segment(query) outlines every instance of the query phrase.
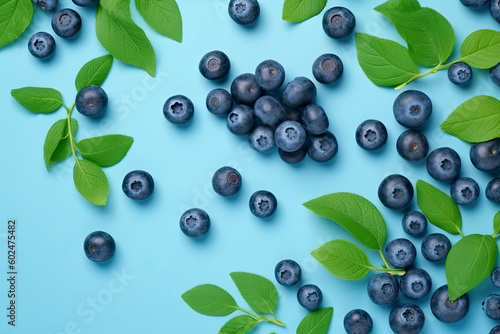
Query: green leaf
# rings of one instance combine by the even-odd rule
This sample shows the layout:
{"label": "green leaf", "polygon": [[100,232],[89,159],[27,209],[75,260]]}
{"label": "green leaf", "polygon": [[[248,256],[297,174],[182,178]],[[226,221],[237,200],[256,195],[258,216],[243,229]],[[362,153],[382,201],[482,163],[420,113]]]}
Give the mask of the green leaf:
{"label": "green leaf", "polygon": [[73,176],[75,186],[81,195],[86,199],[93,204],[101,206],[106,205],[109,189],[108,181],[106,176],[99,165],[91,161],[83,159],[78,159],[74,165]]}
{"label": "green leaf", "polygon": [[[51,165],[57,162],[59,162],[67,158],[71,153],[71,147],[70,136],[69,136],[67,119],[61,119],[53,124],[49,130],[46,137],[43,148],[44,154],[44,159],[45,165],[48,171]],[[78,126],[76,119],[71,118],[71,128],[73,136],[76,133]]]}
{"label": "green leaf", "polygon": [[120,14],[129,18],[131,17],[131,11],[130,0],[100,0],[99,2],[99,6],[101,6],[105,8],[110,11],[118,12]]}
{"label": "green leaf", "polygon": [[273,314],[278,302],[278,294],[275,286],[271,281],[261,276],[254,274],[242,272],[234,272],[230,274],[233,281],[237,287],[241,295],[252,309],[259,313],[268,313]]}
{"label": "green leaf", "polygon": [[346,229],[358,240],[366,246],[373,249],[383,249],[386,238],[386,225],[378,209],[369,201],[363,197],[355,194],[342,192],[327,195],[314,199],[303,204],[304,206],[318,215],[334,221]]}
{"label": "green leaf", "polygon": [[492,30],[482,29],[484,30],[479,30],[472,33],[465,39],[461,47],[461,58],[458,60],[465,62],[471,66],[480,69],[487,69],[494,66],[500,62],[500,32]]}
{"label": "green leaf", "polygon": [[373,267],[370,263],[367,256],[359,247],[348,241],[340,239],[336,239],[328,242],[310,253],[310,254],[332,274],[337,277],[344,280],[357,280],[366,276]]}
{"label": "green leaf", "polygon": [[105,55],[94,59],[88,62],[82,67],[77,76],[75,80],[75,85],[78,92],[83,88],[92,85],[100,86],[104,81],[108,75],[110,71],[113,61],[113,57],[110,55]]}
{"label": "green leaf", "polygon": [[489,235],[483,235],[473,234],[464,237],[454,245],[447,256],[445,270],[448,286],[449,297],[452,302],[471,290],[489,276],[494,268],[498,253],[498,247],[494,239]]}
{"label": "green leaf", "polygon": [[195,311],[203,315],[216,316],[222,316],[229,315],[237,309],[238,305],[231,295],[223,289],[217,286],[209,284],[205,284],[196,287],[186,292],[182,295],[182,299]]}
{"label": "green leaf", "polygon": [[31,22],[34,11],[34,7],[31,0],[0,0],[0,47],[7,45],[19,37],[27,29]]}
{"label": "green leaf", "polygon": [[333,307],[327,307],[329,308],[319,309],[314,311],[307,315],[300,323],[297,329],[296,334],[327,334],[333,314]]}
{"label": "green leaf", "polygon": [[123,135],[105,135],[103,136],[95,137],[82,140],[77,143],[77,148],[78,150],[84,158],[93,161],[103,167],[111,166],[117,163],[123,159],[133,143],[133,138]]}
{"label": "green leaf", "polygon": [[455,109],[445,121],[440,126],[442,130],[464,141],[471,143],[485,142],[500,137],[500,101],[493,97],[484,95],[479,95],[468,100]]}
{"label": "green leaf", "polygon": [[231,319],[220,329],[219,334],[242,334],[246,333],[256,326],[259,322],[258,320],[248,315],[241,315],[235,317]]}
{"label": "green leaf", "polygon": [[149,40],[142,29],[136,25],[130,17],[123,14],[118,11],[110,10],[100,5],[97,7],[96,26],[96,31],[98,39],[104,48],[113,56],[121,61],[146,70],[151,76],[155,76],[155,52]]}
{"label": "green leaf", "polygon": [[175,0],[142,0],[138,1],[134,1],[139,12],[148,24],[154,29],[160,33],[180,43],[182,42],[183,33],[182,30],[182,17],[178,6]]}
{"label": "green leaf", "polygon": [[496,235],[500,233],[500,210],[494,217],[493,223],[494,233]]}
{"label": "green leaf", "polygon": [[316,0],[312,1],[308,0],[285,0],[283,5],[282,18],[284,21],[295,22],[302,22],[317,15],[324,9],[326,5],[328,0]]}
{"label": "green leaf", "polygon": [[54,89],[49,88],[27,87],[17,89],[12,89],[11,94],[16,100],[16,101],[29,110],[36,113],[49,113],[53,112],[57,110],[63,105],[62,96],[60,92]]}
{"label": "green leaf", "polygon": [[416,185],[418,205],[429,221],[436,226],[448,232],[455,234],[461,234],[462,219],[460,211],[457,205],[450,196],[428,183],[422,180],[418,180]]}
{"label": "green leaf", "polygon": [[357,33],[355,37],[359,64],[368,78],[375,84],[381,86],[396,86],[406,82],[419,73],[417,64],[412,59],[407,49],[401,45],[393,41],[376,37],[365,33]]}

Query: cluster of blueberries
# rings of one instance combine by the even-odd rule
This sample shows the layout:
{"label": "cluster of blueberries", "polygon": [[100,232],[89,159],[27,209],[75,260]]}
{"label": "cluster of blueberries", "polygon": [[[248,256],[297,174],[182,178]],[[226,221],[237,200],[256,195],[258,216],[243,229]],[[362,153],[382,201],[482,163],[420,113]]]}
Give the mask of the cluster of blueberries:
{"label": "cluster of blueberries", "polygon": [[489,11],[493,19],[500,23],[500,2],[497,0],[460,0],[460,1],[464,6],[476,9],[483,7],[486,5],[490,6],[489,7]]}

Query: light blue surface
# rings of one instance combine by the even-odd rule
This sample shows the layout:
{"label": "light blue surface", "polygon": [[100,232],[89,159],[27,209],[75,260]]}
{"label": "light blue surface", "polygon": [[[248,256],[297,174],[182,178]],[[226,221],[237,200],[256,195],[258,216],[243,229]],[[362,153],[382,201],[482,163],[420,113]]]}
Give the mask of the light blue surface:
{"label": "light blue surface", "polygon": [[[329,333],[343,333],[343,316],[353,308],[363,308],[372,315],[375,334],[389,333],[388,318],[390,307],[375,306],[366,295],[367,278],[353,282],[340,280],[332,276],[308,255],[311,251],[333,238],[354,239],[338,226],[307,211],[300,203],[327,193],[349,191],[363,195],[378,206],[388,225],[388,240],[405,236],[401,228],[402,213],[383,208],[377,197],[377,188],[384,176],[395,173],[405,174],[414,183],[421,177],[447,192],[449,185],[429,179],[424,164],[412,164],[401,159],[395,149],[396,138],[405,129],[397,124],[392,114],[392,103],[399,93],[389,89],[376,87],[365,77],[357,63],[353,38],[341,41],[329,39],[321,29],[321,15],[301,24],[289,24],[281,20],[281,1],[262,0],[260,22],[253,28],[240,27],[230,20],[226,12],[227,0],[179,0],[184,22],[184,42],[179,44],[160,35],[148,27],[133,8],[133,16],[150,38],[157,54],[157,77],[152,79],[143,71],[116,61],[104,86],[111,102],[106,116],[99,120],[89,120],[74,112],[80,124],[77,139],[103,134],[118,133],[134,136],[135,141],[128,155],[120,164],[105,169],[110,185],[109,203],[105,208],[90,205],[75,190],[72,178],[72,158],[46,172],[42,156],[43,140],[51,124],[65,116],[63,109],[51,115],[34,115],[20,107],[10,95],[10,89],[28,86],[53,87],[61,91],[68,105],[75,98],[74,77],[86,61],[106,53],[95,37],[93,8],[77,9],[83,17],[83,30],[77,39],[69,41],[56,37],[57,47],[55,57],[47,62],[38,61],[27,52],[27,40],[32,33],[42,30],[51,32],[49,14],[36,9],[34,23],[18,41],[0,50],[0,97],[3,117],[0,146],[2,191],[0,197],[0,304],[0,333],[171,333],[175,334],[216,333],[229,317],[220,318],[201,316],[190,309],[180,298],[183,292],[201,283],[217,284],[231,293],[241,305],[245,305],[228,274],[234,271],[249,271],[273,279],[274,265],[285,257],[295,259],[303,268],[303,283],[316,283],[324,292],[323,306],[334,306],[335,312]],[[233,62],[230,77],[222,86],[227,89],[233,77],[241,73],[252,72],[262,59],[280,60],[287,72],[287,81],[301,74],[312,78],[311,65],[318,55],[329,52],[340,55],[346,70],[339,83],[331,86],[318,85],[318,102],[327,110],[333,132],[340,145],[338,156],[330,163],[318,164],[309,159],[297,166],[285,165],[277,154],[261,155],[251,151],[244,138],[235,137],[227,131],[224,121],[206,112],[205,95],[218,85],[202,78],[198,71],[198,63],[203,54],[214,49],[224,50]],[[500,96],[500,89],[489,80],[487,71],[474,70],[472,86],[465,88],[455,86],[448,81],[446,71],[421,79],[408,87],[426,92],[434,103],[434,112],[424,131],[432,148],[452,146],[462,157],[462,175],[476,178],[483,192],[474,208],[462,208],[465,233],[491,233],[493,216],[499,207],[485,200],[484,189],[492,176],[475,170],[468,157],[469,145],[443,133],[437,125],[460,103],[477,94]],[[470,310],[466,320],[447,326],[434,318],[429,309],[430,295],[419,302],[426,315],[425,333],[487,333],[497,323],[487,318],[481,309],[481,303],[487,294],[500,292],[488,279],[470,294]],[[475,11],[462,6],[458,0],[436,1],[425,0],[421,4],[433,7],[445,15],[455,28],[458,46],[471,31],[483,28],[500,29],[486,10]],[[18,326],[14,329],[6,325],[6,223],[8,218],[18,219]],[[383,1],[339,0],[328,4],[347,6],[357,17],[356,30],[401,41],[391,24],[371,8]],[[294,333],[299,322],[308,313],[295,301],[297,288],[278,287],[280,302],[276,315],[288,325],[284,329],[268,324],[261,325],[254,333]],[[382,152],[370,153],[362,150],[355,144],[354,133],[359,123],[368,118],[380,119],[389,129],[389,140]],[[100,265],[87,261],[82,248],[83,239],[94,230],[104,230],[113,235],[117,243],[117,251],[111,263]],[[134,203],[121,192],[121,180],[132,169],[147,169],[155,179],[155,193],[149,202]],[[194,206],[204,208],[212,217],[212,227],[207,238],[200,240],[189,239],[181,233],[177,221],[184,210]],[[167,123],[162,114],[163,101],[175,94],[185,94],[193,100],[196,111],[192,124],[184,129]],[[226,199],[215,195],[210,186],[212,172],[224,165],[234,165],[243,175],[243,186],[236,198]],[[249,214],[248,199],[258,189],[271,190],[279,200],[278,210],[271,220],[260,220]],[[433,290],[445,283],[444,266],[426,262],[418,252],[417,264],[430,272],[434,282]],[[367,250],[374,264],[381,262],[373,251]],[[60,7],[75,7],[70,0],[61,0]],[[422,239],[413,239],[418,249]],[[438,232],[431,225],[428,232]],[[451,58],[456,59],[458,47]]]}

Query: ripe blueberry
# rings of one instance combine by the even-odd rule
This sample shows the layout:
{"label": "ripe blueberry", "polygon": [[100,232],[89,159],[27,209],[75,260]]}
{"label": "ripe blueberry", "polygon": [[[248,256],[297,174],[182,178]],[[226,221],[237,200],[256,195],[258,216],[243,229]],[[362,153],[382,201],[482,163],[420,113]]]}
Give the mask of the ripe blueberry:
{"label": "ripe blueberry", "polygon": [[397,141],[396,147],[399,154],[403,159],[410,161],[416,161],[425,158],[429,150],[429,144],[427,138],[420,132],[416,130],[407,130],[400,135]]}
{"label": "ripe blueberry", "polygon": [[220,195],[224,197],[229,197],[234,195],[240,190],[242,183],[242,178],[239,172],[235,169],[231,167],[226,166],[222,167],[216,171],[212,179],[212,185],[215,192]]}
{"label": "ripe blueberry", "polygon": [[432,262],[437,262],[445,260],[452,246],[450,241],[446,235],[439,233],[433,233],[426,236],[422,242],[421,247],[421,252],[424,257],[428,260]]}
{"label": "ripe blueberry", "polygon": [[469,83],[471,81],[473,74],[471,67],[467,64],[463,62],[459,62],[452,64],[448,69],[448,77],[451,82],[457,85],[465,85]]}
{"label": "ripe blueberry", "polygon": [[222,51],[214,50],[204,55],[200,61],[199,66],[199,70],[203,77],[210,80],[220,80],[226,77],[230,70],[231,64],[229,59],[227,55]]}
{"label": "ripe blueberry", "polygon": [[414,190],[412,185],[410,181],[405,177],[396,173],[385,178],[381,183],[378,189],[378,196],[382,204],[387,207],[393,209],[402,209],[408,206],[413,198]]}
{"label": "ripe blueberry", "polygon": [[192,118],[194,114],[194,108],[193,104],[191,100],[185,96],[181,95],[176,95],[167,99],[163,107],[163,112],[164,116],[170,123],[178,125],[184,125],[188,123]]}
{"label": "ripe blueberry", "polygon": [[241,104],[244,104],[249,106],[253,106],[258,99],[263,95],[263,92],[259,85],[257,84],[256,79],[254,74],[246,73],[238,76],[234,79],[231,85],[231,94],[236,101]]}
{"label": "ripe blueberry", "polygon": [[84,250],[86,255],[88,259],[94,262],[103,262],[109,260],[114,254],[116,249],[116,245],[114,240],[111,235],[105,232],[101,231],[96,231],[89,234],[84,241]]}
{"label": "ripe blueberry", "polygon": [[323,84],[328,84],[336,81],[342,76],[343,72],[343,64],[341,60],[337,55],[333,54],[323,54],[317,58],[313,64],[312,69],[313,75],[317,81]]}
{"label": "ripe blueberry", "polygon": [[410,267],[414,263],[416,256],[416,248],[410,240],[403,238],[391,240],[386,246],[385,249],[385,256],[387,260],[393,267],[402,269]]}
{"label": "ripe blueberry", "polygon": [[220,89],[215,89],[209,92],[206,99],[206,106],[209,112],[215,115],[220,116],[227,116],[232,109],[233,105],[233,99],[229,92],[224,89],[218,88]]}
{"label": "ripe blueberry", "polygon": [[255,72],[255,77],[258,85],[264,90],[269,91],[277,89],[281,87],[284,82],[285,76],[285,71],[282,65],[276,61],[272,60],[265,60],[258,65]]}
{"label": "ripe blueberry", "polygon": [[188,210],[184,212],[180,219],[180,227],[182,232],[189,237],[200,237],[206,234],[209,229],[211,224],[209,215],[203,210],[198,208],[194,208]]}
{"label": "ripe blueberry", "polygon": [[427,170],[430,176],[439,181],[452,181],[456,179],[459,175],[461,166],[461,161],[460,157],[456,151],[448,147],[444,147],[433,150],[429,155],[427,159]]}
{"label": "ripe blueberry", "polygon": [[276,145],[281,149],[288,152],[292,152],[297,150],[303,146],[306,140],[306,132],[301,124],[297,122],[291,121],[284,121],[276,128],[275,133],[275,137]]}
{"label": "ripe blueberry", "polygon": [[86,7],[87,7],[97,2],[97,0],[72,0],[74,4],[79,6]]}
{"label": "ripe blueberry", "polygon": [[141,170],[135,170],[128,173],[124,178],[122,184],[122,189],[126,196],[134,200],[145,200],[151,196],[154,190],[154,181],[152,177],[148,172]]}
{"label": "ripe blueberry", "polygon": [[347,334],[367,334],[371,332],[373,328],[373,322],[371,316],[365,311],[361,309],[354,309],[347,313],[345,317],[343,322],[345,330]]}
{"label": "ripe blueberry", "polygon": [[500,23],[500,1],[498,0],[491,0],[490,3],[490,13],[494,20],[495,20]]}
{"label": "ripe blueberry", "polygon": [[82,21],[80,15],[75,11],[71,9],[67,8],[58,11],[53,15],[51,24],[54,31],[59,37],[65,38],[69,38],[75,36],[80,30],[82,25]]}
{"label": "ripe blueberry", "polygon": [[470,150],[470,159],[473,165],[479,170],[487,172],[491,172],[495,171],[500,168],[500,139],[495,139],[485,142],[473,144]]}
{"label": "ripe blueberry", "polygon": [[487,185],[485,193],[488,200],[495,203],[500,203],[500,178],[493,178]]}
{"label": "ripe blueberry", "polygon": [[275,270],[275,277],[278,283],[284,286],[292,286],[296,284],[300,281],[302,273],[301,274],[301,269],[300,265],[296,262],[292,260],[282,260],[276,265]]}
{"label": "ripe blueberry", "polygon": [[500,63],[491,68],[489,73],[490,75],[490,77],[494,84],[495,84],[498,86],[500,86]]}
{"label": "ripe blueberry", "polygon": [[393,111],[397,122],[403,126],[410,128],[417,128],[422,126],[429,118],[432,112],[432,103],[429,97],[424,92],[413,90],[409,90],[400,94],[396,99],[393,105]]}
{"label": "ripe blueberry", "polygon": [[297,164],[304,160],[305,156],[307,155],[308,149],[308,145],[306,144],[297,150],[292,152],[288,152],[281,149],[278,150],[280,158],[286,163],[289,164]]}
{"label": "ripe blueberry", "polygon": [[230,132],[236,135],[246,135],[250,133],[253,129],[255,124],[255,119],[254,110],[248,106],[244,105],[236,105],[233,109],[229,114],[226,121],[226,125]]}
{"label": "ripe blueberry", "polygon": [[77,110],[83,115],[91,117],[98,117],[102,115],[105,111],[106,107],[108,103],[108,97],[104,90],[100,86],[91,85],[81,89],[77,94],[75,102]]}
{"label": "ripe blueberry", "polygon": [[277,201],[275,196],[271,192],[263,190],[254,192],[251,197],[249,201],[249,205],[251,213],[257,217],[262,218],[267,218],[271,216],[276,211],[277,207]]}
{"label": "ripe blueberry", "polygon": [[422,269],[418,268],[412,268],[407,270],[405,274],[401,277],[400,282],[401,293],[408,298],[416,300],[422,298],[427,295],[430,291],[432,287],[432,280],[428,272]]}
{"label": "ripe blueberry", "polygon": [[482,307],[486,314],[490,319],[496,320],[500,320],[500,295],[496,294],[491,294],[486,297],[485,301],[483,301],[482,306]]}
{"label": "ripe blueberry", "polygon": [[467,177],[458,178],[451,186],[450,193],[452,198],[457,204],[464,205],[469,205],[476,201],[479,196],[480,190],[479,186],[477,182],[471,178]]}
{"label": "ripe blueberry", "polygon": [[257,0],[230,0],[228,7],[228,11],[229,15],[233,21],[241,25],[247,25],[253,23],[258,17],[260,13],[260,6]]}
{"label": "ripe blueberry", "polygon": [[380,148],[386,144],[388,135],[387,130],[384,124],[377,120],[370,119],[366,120],[359,125],[356,130],[356,141],[358,145],[362,148],[366,150],[376,150]]}
{"label": "ripe blueberry", "polygon": [[325,111],[322,107],[316,104],[309,104],[303,109],[302,114],[302,122],[305,129],[307,131],[311,134],[315,135],[319,135],[325,133],[328,129],[329,125],[329,121],[328,116]]}
{"label": "ripe blueberry", "polygon": [[369,281],[367,289],[370,300],[374,303],[378,305],[387,305],[393,303],[399,295],[399,284],[397,278],[387,273],[381,273],[373,276]]}
{"label": "ripe blueberry", "polygon": [[31,54],[35,57],[41,59],[48,59],[54,52],[56,47],[56,43],[53,37],[49,33],[43,32],[38,32],[31,36],[28,43],[28,49]]}
{"label": "ripe blueberry", "polygon": [[258,125],[249,135],[248,140],[251,148],[259,152],[265,153],[268,152],[274,148],[276,144],[274,138],[274,130],[268,126],[262,125]]}
{"label": "ripe blueberry", "polygon": [[490,1],[491,0],[460,0],[461,4],[467,7],[471,7],[476,8],[484,6],[484,5]]}
{"label": "ripe blueberry", "polygon": [[435,317],[439,320],[445,323],[453,323],[458,321],[464,318],[468,312],[469,308],[469,299],[467,294],[465,294],[456,300],[452,302],[450,301],[448,291],[447,284],[437,289],[432,295],[430,304],[431,310]]}
{"label": "ripe blueberry", "polygon": [[329,37],[337,39],[345,37],[349,35],[353,32],[356,22],[355,17],[352,12],[348,9],[344,7],[333,7],[326,11],[323,17],[322,23],[323,29]]}
{"label": "ripe blueberry", "polygon": [[46,10],[52,10],[57,7],[58,1],[59,0],[32,0],[35,5],[40,8]]}
{"label": "ripe blueberry", "polygon": [[282,94],[283,101],[286,106],[293,108],[298,108],[312,103],[316,100],[317,91],[316,87],[312,81],[305,77],[297,77],[286,85],[284,90]]}
{"label": "ripe blueberry", "polygon": [[318,286],[312,284],[308,284],[303,286],[298,290],[297,294],[297,298],[300,305],[308,310],[313,311],[317,309],[320,305],[323,299],[323,295],[322,292]]}
{"label": "ripe blueberry", "polygon": [[425,321],[425,317],[423,312],[421,308],[415,304],[409,303],[400,303],[395,306],[391,311],[389,317],[389,323],[390,327],[395,334],[416,334],[420,333],[424,325]]}
{"label": "ripe blueberry", "polygon": [[494,286],[499,287],[500,287],[500,267],[495,267],[497,268],[494,268],[490,276],[492,282]]}
{"label": "ripe blueberry", "polygon": [[276,98],[266,95],[261,97],[255,102],[254,109],[255,115],[260,119],[263,124],[268,125],[272,127],[276,127],[285,117],[286,113],[284,108]]}
{"label": "ripe blueberry", "polygon": [[500,325],[493,327],[489,333],[490,334],[500,334]]}
{"label": "ripe blueberry", "polygon": [[410,211],[403,216],[402,223],[403,231],[410,235],[417,237],[422,236],[425,234],[427,226],[427,220],[425,216],[421,212],[415,211]]}
{"label": "ripe blueberry", "polygon": [[313,135],[309,138],[308,145],[308,154],[311,159],[318,162],[326,162],[330,160],[335,157],[338,151],[338,144],[335,136],[331,132],[327,131],[320,135]]}

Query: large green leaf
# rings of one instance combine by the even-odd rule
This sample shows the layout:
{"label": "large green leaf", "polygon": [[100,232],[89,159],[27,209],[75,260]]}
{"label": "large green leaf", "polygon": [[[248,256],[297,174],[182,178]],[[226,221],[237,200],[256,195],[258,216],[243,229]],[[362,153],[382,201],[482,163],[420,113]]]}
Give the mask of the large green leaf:
{"label": "large green leaf", "polygon": [[134,2],[139,12],[148,24],[154,29],[160,33],[180,43],[182,40],[183,35],[182,28],[182,19],[180,10],[175,0],[138,0]]}
{"label": "large green leaf", "polygon": [[101,206],[106,205],[109,192],[109,184],[106,176],[99,165],[91,161],[83,159],[78,159],[74,165],[73,176],[75,187],[83,197],[93,204]]}
{"label": "large green leaf", "polygon": [[333,314],[333,307],[327,307],[329,308],[319,309],[314,311],[305,316],[305,317],[300,323],[297,329],[296,334],[327,334]]}
{"label": "large green leaf", "polygon": [[91,160],[103,167],[111,166],[119,162],[125,157],[133,142],[133,138],[125,135],[105,135],[103,136],[95,137],[82,140],[77,143],[77,148],[83,157],[89,160]]}
{"label": "large green leaf", "polygon": [[104,81],[109,73],[113,62],[113,57],[110,55],[105,55],[94,59],[86,63],[81,69],[77,75],[75,82],[76,89],[79,91],[83,88],[92,85],[100,86]]}
{"label": "large green leaf", "polygon": [[500,62],[500,33],[499,31],[483,29],[484,30],[479,30],[472,33],[465,39],[461,47],[461,58],[458,60],[465,62],[473,67],[481,69],[487,69],[494,66]]}
{"label": "large green leaf", "polygon": [[[71,153],[71,138],[69,135],[68,123],[67,119],[61,119],[53,124],[49,130],[45,139],[43,150],[45,166],[48,170],[51,165],[57,162],[59,162],[67,158]],[[71,129],[73,136],[76,133],[78,126],[76,119],[71,118]]]}
{"label": "large green leaf", "polygon": [[57,110],[63,105],[62,96],[60,92],[54,89],[50,88],[28,87],[16,89],[11,90],[11,94],[16,100],[19,103],[24,107],[29,110],[36,113],[49,113],[53,112]]}
{"label": "large green leaf", "polygon": [[189,290],[182,295],[182,299],[195,311],[203,315],[216,316],[224,316],[230,314],[236,310],[238,306],[233,297],[223,289],[217,286],[209,284],[201,285]]}
{"label": "large green leaf", "polygon": [[31,22],[33,16],[34,10],[33,4],[31,0],[0,0],[0,47],[7,45],[19,37],[28,27]]}
{"label": "large green leaf", "polygon": [[242,296],[252,309],[259,313],[266,313],[273,314],[278,302],[278,293],[273,283],[269,280],[259,275],[243,272],[232,272],[230,275]]}

